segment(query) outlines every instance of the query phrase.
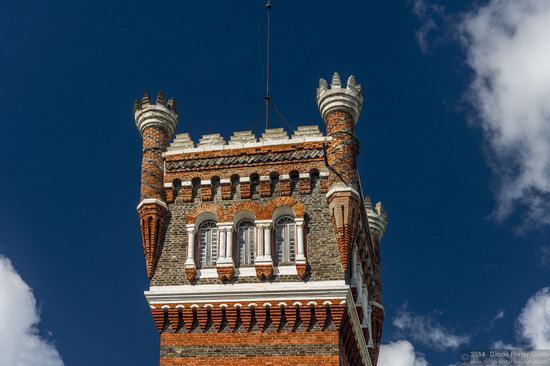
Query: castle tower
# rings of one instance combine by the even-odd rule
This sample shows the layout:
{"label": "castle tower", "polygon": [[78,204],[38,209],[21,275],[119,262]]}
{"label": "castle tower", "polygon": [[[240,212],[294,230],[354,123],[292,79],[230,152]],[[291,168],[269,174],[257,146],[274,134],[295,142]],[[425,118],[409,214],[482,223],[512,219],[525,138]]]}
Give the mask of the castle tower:
{"label": "castle tower", "polygon": [[145,294],[160,336],[160,365],[376,365],[383,317],[381,294],[379,247],[387,224],[387,216],[380,203],[373,209],[369,199],[364,199],[357,169],[357,144],[355,128],[362,106],[361,88],[351,76],[344,87],[336,73],[330,85],[322,79],[317,92],[317,102],[328,133],[324,136],[317,126],[300,126],[289,135],[283,128],[267,129],[259,138],[250,131],[234,132],[227,142],[220,134],[204,135],[196,144],[187,133],[178,134],[169,145],[178,121],[174,101],[166,102],[162,93],[152,105],[147,94],[134,108],[137,126],[143,137],[142,190],[138,208],[150,288]]}

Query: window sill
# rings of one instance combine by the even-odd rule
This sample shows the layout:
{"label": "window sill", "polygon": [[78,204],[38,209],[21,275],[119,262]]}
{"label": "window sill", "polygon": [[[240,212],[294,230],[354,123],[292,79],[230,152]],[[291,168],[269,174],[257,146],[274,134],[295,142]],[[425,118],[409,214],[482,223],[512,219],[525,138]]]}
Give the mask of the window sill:
{"label": "window sill", "polygon": [[[273,275],[297,275],[296,265],[283,265],[274,267]],[[218,278],[217,268],[203,268],[201,269],[197,269],[196,279]],[[256,270],[254,266],[247,266],[245,267],[235,268],[235,277],[256,277]]]}

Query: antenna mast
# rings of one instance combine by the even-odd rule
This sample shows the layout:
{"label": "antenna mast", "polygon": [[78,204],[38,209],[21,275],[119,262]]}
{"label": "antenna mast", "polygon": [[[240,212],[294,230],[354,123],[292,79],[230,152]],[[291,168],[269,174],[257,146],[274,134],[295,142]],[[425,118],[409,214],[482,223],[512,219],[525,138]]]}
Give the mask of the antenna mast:
{"label": "antenna mast", "polygon": [[272,6],[271,1],[272,0],[268,0],[266,5],[267,13],[267,39],[266,72],[266,94],[264,98],[265,104],[265,116],[266,130],[269,126],[270,110],[270,105],[271,101],[269,85],[270,75],[270,46],[271,42],[270,31],[270,14]]}

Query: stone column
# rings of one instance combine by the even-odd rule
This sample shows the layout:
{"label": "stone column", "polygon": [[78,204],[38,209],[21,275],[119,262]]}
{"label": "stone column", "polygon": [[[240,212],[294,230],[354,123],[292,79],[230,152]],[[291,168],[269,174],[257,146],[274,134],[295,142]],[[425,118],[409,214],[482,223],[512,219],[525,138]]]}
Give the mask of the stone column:
{"label": "stone column", "polygon": [[271,278],[273,274],[273,261],[271,255],[271,236],[270,232],[271,220],[257,220],[256,225],[257,251],[255,261],[254,260],[257,277],[262,280]]}
{"label": "stone column", "polygon": [[144,93],[143,99],[135,101],[134,106],[135,123],[143,139],[142,156],[142,168],[140,202],[138,209],[142,234],[147,273],[148,278],[152,279],[160,253],[161,243],[164,233],[164,228],[168,207],[166,203],[166,195],[164,189],[164,167],[162,153],[166,151],[170,139],[174,133],[178,122],[178,116],[175,109],[175,99],[166,100],[162,91],[157,96],[156,104],[152,104],[148,93]]}
{"label": "stone column", "polygon": [[304,219],[296,219],[295,223],[296,225],[297,252],[295,260],[297,272],[299,277],[303,279],[305,277],[307,270],[307,263],[305,255],[304,242]]}
{"label": "stone column", "polygon": [[271,252],[272,254],[271,241],[271,229],[270,225],[266,225],[265,227],[264,225],[264,249],[265,247],[264,253],[264,257],[266,261],[272,261]]}
{"label": "stone column", "polygon": [[231,261],[232,264],[233,262],[232,256],[233,246],[233,226],[232,226],[228,229],[227,233],[226,244],[226,258]]}
{"label": "stone column", "polygon": [[226,255],[226,230],[227,229],[218,227],[219,243],[219,258],[218,263],[220,259],[221,260],[225,259]]}
{"label": "stone column", "polygon": [[196,231],[195,228],[195,224],[191,225],[188,225],[186,229],[187,229],[188,238],[187,257],[185,264],[185,271],[187,279],[191,282],[193,281],[196,275],[195,252],[194,254],[195,244],[195,235]]}
{"label": "stone column", "polygon": [[263,229],[264,225],[262,224],[257,224],[256,227],[256,238],[257,236],[256,244],[257,248],[256,255],[256,261],[260,262],[264,260],[264,233]]}
{"label": "stone column", "polygon": [[219,256],[216,265],[218,276],[222,282],[226,281],[230,281],[234,278],[235,270],[234,263],[232,257],[232,236],[233,222],[226,222],[224,223],[218,223],[219,241]]}

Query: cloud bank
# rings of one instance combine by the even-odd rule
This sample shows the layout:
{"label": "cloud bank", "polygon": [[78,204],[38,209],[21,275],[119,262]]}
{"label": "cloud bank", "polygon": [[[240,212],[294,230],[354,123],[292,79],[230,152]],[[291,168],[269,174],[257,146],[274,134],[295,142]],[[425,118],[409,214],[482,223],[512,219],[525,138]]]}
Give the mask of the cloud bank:
{"label": "cloud bank", "polygon": [[421,24],[420,28],[415,31],[416,39],[421,50],[424,54],[428,52],[430,34],[438,30],[439,28],[439,21],[446,16],[444,7],[438,4],[432,4],[424,0],[412,0],[410,2],[412,7],[412,11],[419,20]]}
{"label": "cloud bank", "polygon": [[25,283],[7,258],[0,256],[0,365],[5,366],[63,366],[63,362],[56,348],[49,342],[43,339],[39,334],[37,326],[40,320],[36,306],[36,301],[30,287]]}
{"label": "cloud bank", "polygon": [[429,365],[425,358],[419,355],[416,355],[413,345],[409,342],[405,340],[401,340],[381,346],[378,365],[381,366],[427,366]]}
{"label": "cloud bank", "polygon": [[546,287],[534,294],[528,301],[521,313],[518,319],[518,331],[520,338],[527,342],[530,347],[534,349],[550,349],[550,288]]}
{"label": "cloud bank", "polygon": [[394,326],[410,339],[431,348],[440,351],[451,349],[456,349],[468,343],[470,339],[468,336],[455,334],[454,332],[446,328],[440,324],[430,316],[415,314],[406,310],[400,310],[393,322]]}
{"label": "cloud bank", "polygon": [[466,62],[473,71],[474,77],[467,96],[477,111],[477,118],[483,130],[490,164],[495,174],[497,203],[493,216],[499,220],[507,218],[518,208],[524,208],[523,222],[536,226],[550,224],[550,30],[550,2],[546,0],[492,0],[483,6],[463,16],[459,31],[467,54]]}

